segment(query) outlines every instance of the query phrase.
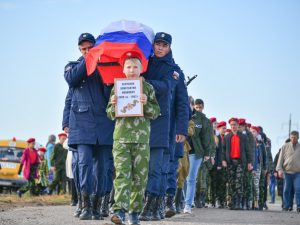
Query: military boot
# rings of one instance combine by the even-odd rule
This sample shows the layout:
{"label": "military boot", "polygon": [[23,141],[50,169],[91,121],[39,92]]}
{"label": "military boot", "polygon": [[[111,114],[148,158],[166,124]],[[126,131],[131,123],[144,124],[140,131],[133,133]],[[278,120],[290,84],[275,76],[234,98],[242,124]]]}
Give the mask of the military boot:
{"label": "military boot", "polygon": [[77,208],[74,213],[74,215],[73,213],[74,217],[79,217],[82,211],[82,198],[81,193],[78,192],[77,194],[78,196],[78,204]]}
{"label": "military boot", "polygon": [[152,208],[153,203],[155,199],[153,196],[149,195],[148,196],[147,194],[146,199],[144,206],[140,215],[139,214],[139,219],[142,221],[151,221],[153,217]]}
{"label": "military boot", "polygon": [[91,207],[91,203],[90,196],[86,194],[82,194],[83,202],[82,212],[81,213],[79,217],[80,220],[91,220],[92,218]]}
{"label": "military boot", "polygon": [[176,210],[174,206],[174,196],[172,195],[167,195],[166,200],[166,209],[165,216],[168,218],[172,217],[176,214]]}
{"label": "military boot", "polygon": [[248,198],[246,198],[246,210],[250,210],[251,209],[250,205],[251,207],[251,200],[250,202]]}
{"label": "military boot", "polygon": [[77,193],[75,190],[72,190],[71,201],[70,205],[72,206],[76,206],[78,202],[78,198]]}
{"label": "military boot", "polygon": [[92,220],[102,220],[104,219],[100,212],[101,205],[102,199],[101,197],[93,195],[92,198]]}
{"label": "military boot", "polygon": [[103,199],[101,207],[101,212],[103,217],[108,217],[109,215],[109,205],[110,193],[106,194],[103,198]]}
{"label": "military boot", "polygon": [[236,210],[237,208],[237,197],[232,197],[231,200],[230,210]]}
{"label": "military boot", "polygon": [[161,202],[161,198],[157,197],[156,197],[152,203],[152,212],[153,214],[152,221],[157,221],[161,220],[160,214],[159,211],[160,206]]}
{"label": "military boot", "polygon": [[205,206],[206,199],[206,195],[205,191],[201,191],[200,194],[200,208],[206,207]]}
{"label": "military boot", "polygon": [[159,197],[159,214],[162,220],[163,219],[165,218],[165,207],[166,209],[165,198],[163,197]]}
{"label": "military boot", "polygon": [[181,204],[182,194],[182,190],[181,188],[177,188],[175,196],[175,203],[176,213],[179,214],[182,212]]}
{"label": "military boot", "polygon": [[236,208],[237,210],[241,210],[244,208],[242,206],[243,198],[239,196],[237,198],[237,203]]}

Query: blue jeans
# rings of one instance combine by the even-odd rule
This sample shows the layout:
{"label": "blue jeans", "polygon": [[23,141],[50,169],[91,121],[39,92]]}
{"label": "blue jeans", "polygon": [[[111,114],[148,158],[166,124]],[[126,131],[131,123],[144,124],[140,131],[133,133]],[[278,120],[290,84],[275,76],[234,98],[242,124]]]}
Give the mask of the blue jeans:
{"label": "blue jeans", "polygon": [[275,193],[276,179],[274,175],[272,173],[270,180],[269,191],[271,198],[271,202],[274,203],[275,203]]}
{"label": "blue jeans", "polygon": [[149,166],[148,181],[146,191],[149,194],[153,196],[158,196],[160,195],[161,187],[161,177],[163,158],[164,152],[164,148],[150,148],[150,157]]}
{"label": "blue jeans", "polygon": [[105,188],[107,180],[107,173],[108,169],[105,162],[108,160],[112,150],[112,146],[105,146],[83,145],[77,145],[78,156],[79,174],[79,179],[81,192],[84,196],[85,194],[89,195],[93,194],[97,196],[103,196],[105,193]]}
{"label": "blue jeans", "polygon": [[78,152],[76,151],[72,151],[72,171],[74,179],[74,181],[77,193],[78,193],[82,192],[80,190],[79,173],[78,155]]}
{"label": "blue jeans", "polygon": [[297,209],[300,208],[300,172],[294,174],[290,174],[286,173],[283,175],[285,176],[284,183],[284,190],[283,194],[284,204],[284,208],[288,209],[291,205],[292,199],[291,194],[293,186],[294,188],[296,199]]}
{"label": "blue jeans", "polygon": [[196,155],[194,154],[190,154],[189,157],[190,166],[189,170],[189,174],[187,178],[187,185],[186,194],[185,205],[187,205],[191,207],[193,202],[195,193],[196,181],[199,169],[201,165],[202,159],[203,158],[196,158]]}

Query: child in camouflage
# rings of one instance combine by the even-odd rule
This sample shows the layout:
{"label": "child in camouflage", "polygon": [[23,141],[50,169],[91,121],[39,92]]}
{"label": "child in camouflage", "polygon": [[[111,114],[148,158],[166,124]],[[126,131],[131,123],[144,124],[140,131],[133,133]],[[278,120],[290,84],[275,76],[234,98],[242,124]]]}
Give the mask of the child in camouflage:
{"label": "child in camouflage", "polygon": [[[121,117],[115,118],[115,106],[117,102],[117,96],[115,95],[114,88],[112,90],[110,99],[106,111],[109,118],[113,120],[116,119],[116,123],[114,132],[113,157],[114,159],[115,173],[114,187],[115,191],[115,202],[113,206],[114,213],[111,218],[111,221],[116,224],[125,224],[125,213],[129,211],[129,224],[140,224],[138,217],[143,207],[143,198],[147,182],[149,162],[150,152],[149,146],[150,128],[150,119],[156,119],[160,112],[160,108],[155,96],[155,92],[152,86],[143,80],[142,86],[143,88],[143,93],[140,98],[140,100],[143,106],[144,117]],[[123,71],[127,78],[138,78],[142,70],[141,62],[139,58],[131,56],[125,59],[123,69]]]}

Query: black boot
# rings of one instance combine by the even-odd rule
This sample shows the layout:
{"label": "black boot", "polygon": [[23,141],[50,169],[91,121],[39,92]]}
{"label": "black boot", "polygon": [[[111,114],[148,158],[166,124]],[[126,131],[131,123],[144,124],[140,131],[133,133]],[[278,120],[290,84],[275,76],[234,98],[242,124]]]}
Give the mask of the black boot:
{"label": "black boot", "polygon": [[236,208],[238,210],[242,210],[243,209],[242,206],[243,198],[241,197],[237,197],[236,203],[237,201]]}
{"label": "black boot", "polygon": [[176,213],[178,214],[182,212],[181,204],[182,194],[182,190],[181,188],[177,188],[175,196],[175,203]]}
{"label": "black boot", "polygon": [[168,218],[172,217],[176,214],[176,210],[174,206],[174,196],[172,195],[167,195],[166,200],[166,209],[165,216]]}
{"label": "black boot", "polygon": [[231,200],[230,210],[236,210],[237,208],[237,197],[232,197]]}
{"label": "black boot", "polygon": [[78,192],[77,194],[78,198],[78,206],[73,215],[75,216],[73,217],[79,217],[82,211],[82,198],[81,193]]}
{"label": "black boot", "polygon": [[103,198],[103,199],[101,207],[101,212],[103,217],[108,217],[109,215],[109,205],[110,193],[106,194]]}
{"label": "black boot", "polygon": [[205,207],[206,195],[205,191],[201,191],[203,192],[200,192],[200,208],[201,208]]}
{"label": "black boot", "polygon": [[78,202],[78,198],[77,193],[76,191],[72,189],[71,204],[69,205],[74,206],[76,206]]}
{"label": "black boot", "polygon": [[154,201],[152,203],[153,207],[152,208],[153,218],[152,216],[152,221],[157,221],[161,220],[161,219],[159,211],[160,206],[161,202],[161,198],[157,197],[156,197]]}
{"label": "black boot", "polygon": [[148,196],[147,194],[146,199],[144,206],[140,215],[139,214],[139,219],[142,221],[151,221],[153,217],[152,210],[152,206],[155,199],[153,196],[149,195]]}
{"label": "black boot", "polygon": [[101,214],[100,211],[102,199],[101,197],[93,195],[92,198],[92,220],[104,220],[104,219]]}
{"label": "black boot", "polygon": [[79,217],[80,220],[90,220],[92,219],[91,206],[90,196],[86,194],[82,194],[83,202],[82,212],[81,213]]}
{"label": "black boot", "polygon": [[159,214],[161,219],[164,219],[165,217],[165,207],[166,209],[165,198],[163,197],[159,197]]}
{"label": "black boot", "polygon": [[246,210],[250,210],[251,206],[250,208],[251,203],[247,197],[246,200]]}

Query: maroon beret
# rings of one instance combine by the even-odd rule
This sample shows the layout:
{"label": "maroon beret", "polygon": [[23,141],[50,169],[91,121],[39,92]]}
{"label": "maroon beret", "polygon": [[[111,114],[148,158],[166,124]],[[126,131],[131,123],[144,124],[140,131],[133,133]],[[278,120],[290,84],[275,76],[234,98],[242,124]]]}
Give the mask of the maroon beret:
{"label": "maroon beret", "polygon": [[241,118],[241,119],[238,120],[238,124],[241,125],[246,125],[246,120]]}
{"label": "maroon beret", "polygon": [[225,126],[226,126],[226,122],[224,121],[222,121],[217,124],[217,128],[219,128]]}
{"label": "maroon beret", "polygon": [[260,131],[259,127],[255,126],[251,126],[251,129],[255,130],[257,130],[255,131],[259,133]]}
{"label": "maroon beret", "polygon": [[229,119],[228,123],[230,124],[233,120],[234,121],[238,123],[238,119],[233,117],[234,118]]}
{"label": "maroon beret", "polygon": [[42,147],[38,148],[38,151],[44,152],[45,153],[46,152],[46,148]]}
{"label": "maroon beret", "polygon": [[211,117],[210,120],[212,123],[216,122],[216,118],[215,117]]}
{"label": "maroon beret", "polygon": [[29,138],[27,141],[27,143],[30,143],[35,142],[35,138]]}
{"label": "maroon beret", "polygon": [[61,133],[57,135],[59,136],[58,137],[64,136],[67,137],[67,134],[65,133]]}

